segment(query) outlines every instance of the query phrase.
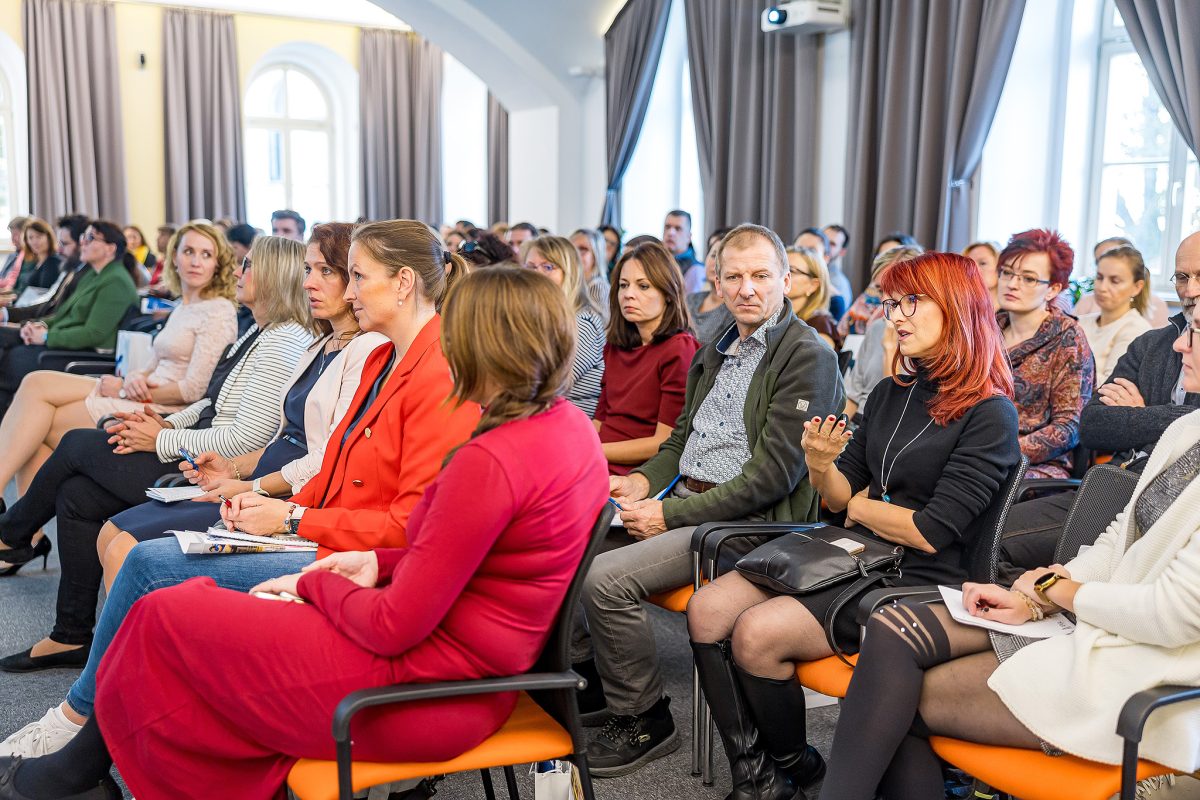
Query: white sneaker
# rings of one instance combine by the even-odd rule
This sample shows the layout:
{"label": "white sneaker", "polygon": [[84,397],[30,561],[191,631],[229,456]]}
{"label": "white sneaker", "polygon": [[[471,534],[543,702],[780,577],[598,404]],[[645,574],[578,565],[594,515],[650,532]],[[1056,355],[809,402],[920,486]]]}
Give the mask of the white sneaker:
{"label": "white sneaker", "polygon": [[67,719],[58,705],[49,710],[42,718],[25,726],[11,735],[0,744],[0,756],[20,756],[27,758],[43,756],[61,750],[83,727]]}

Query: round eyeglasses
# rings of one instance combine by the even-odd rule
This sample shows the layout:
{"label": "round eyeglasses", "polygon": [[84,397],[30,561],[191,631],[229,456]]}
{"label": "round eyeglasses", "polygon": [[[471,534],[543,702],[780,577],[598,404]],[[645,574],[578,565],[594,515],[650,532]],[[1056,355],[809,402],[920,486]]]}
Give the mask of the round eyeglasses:
{"label": "round eyeglasses", "polygon": [[915,312],[917,305],[918,299],[927,295],[914,293],[902,296],[900,300],[888,299],[883,300],[881,304],[883,308],[885,318],[889,320],[893,318],[894,311],[898,308],[905,317],[911,317]]}

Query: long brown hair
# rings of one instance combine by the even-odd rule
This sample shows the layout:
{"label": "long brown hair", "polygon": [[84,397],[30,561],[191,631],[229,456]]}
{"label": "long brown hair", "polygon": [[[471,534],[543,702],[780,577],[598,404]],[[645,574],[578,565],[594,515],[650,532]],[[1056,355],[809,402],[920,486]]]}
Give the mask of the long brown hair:
{"label": "long brown hair", "polygon": [[45,220],[36,217],[32,217],[27,220],[22,228],[21,241],[21,248],[25,260],[30,263],[37,263],[37,257],[28,243],[26,238],[28,231],[33,230],[39,232],[47,237],[47,258],[57,253],[58,244],[55,232]]}
{"label": "long brown hair", "polygon": [[460,255],[446,250],[441,238],[431,227],[422,222],[406,219],[394,219],[358,224],[353,231],[351,241],[363,249],[393,277],[404,267],[410,267],[419,279],[420,291],[441,312],[444,299],[452,286],[470,270],[470,264]]}
{"label": "long brown hair", "polygon": [[609,322],[607,336],[608,344],[621,349],[631,350],[642,345],[641,336],[636,325],[623,317],[620,307],[620,282],[623,269],[631,261],[636,260],[642,267],[648,281],[664,296],[664,312],[651,340],[651,344],[663,341],[680,332],[690,330],[691,326],[688,310],[684,298],[684,289],[681,273],[672,256],[665,246],[657,242],[647,242],[623,253],[614,267],[609,295]]}
{"label": "long brown hair", "polygon": [[[454,379],[454,397],[461,402],[487,402],[475,436],[510,421],[524,418],[548,409],[556,397],[566,391],[574,358],[576,334],[575,312],[569,308],[563,292],[549,278],[529,269],[491,269],[475,271],[458,282],[449,297],[441,328],[442,347]],[[481,396],[489,388],[498,392],[491,398]]]}

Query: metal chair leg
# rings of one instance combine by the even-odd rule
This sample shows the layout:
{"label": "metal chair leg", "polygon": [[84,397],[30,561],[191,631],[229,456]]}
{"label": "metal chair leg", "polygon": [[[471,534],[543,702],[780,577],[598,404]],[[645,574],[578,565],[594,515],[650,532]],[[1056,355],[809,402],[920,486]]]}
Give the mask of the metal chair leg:
{"label": "metal chair leg", "polygon": [[503,771],[505,778],[509,796],[509,800],[519,800],[519,791],[517,785],[514,771],[511,765],[503,767]]}
{"label": "metal chair leg", "polygon": [[595,800],[594,792],[587,761],[586,752],[575,753],[572,759],[578,773],[582,792],[583,800]]}
{"label": "metal chair leg", "polygon": [[491,776],[489,769],[481,769],[480,773],[486,800],[496,800],[495,792]]}
{"label": "metal chair leg", "polygon": [[701,776],[701,763],[702,759],[701,746],[701,717],[703,712],[704,702],[701,695],[700,680],[698,671],[694,663],[693,668],[692,693],[692,757],[691,776]]}

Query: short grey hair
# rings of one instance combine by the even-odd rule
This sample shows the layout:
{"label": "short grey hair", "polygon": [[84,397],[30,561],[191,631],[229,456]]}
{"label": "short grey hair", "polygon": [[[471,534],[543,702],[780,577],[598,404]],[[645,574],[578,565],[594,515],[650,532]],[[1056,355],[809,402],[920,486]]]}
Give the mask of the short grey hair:
{"label": "short grey hair", "polygon": [[722,239],[719,250],[716,256],[716,271],[718,276],[721,274],[726,251],[731,248],[736,249],[743,247],[752,239],[760,239],[765,241],[773,247],[780,273],[785,274],[788,270],[788,263],[785,246],[779,236],[772,230],[766,227],[751,223],[744,223],[735,227]]}

